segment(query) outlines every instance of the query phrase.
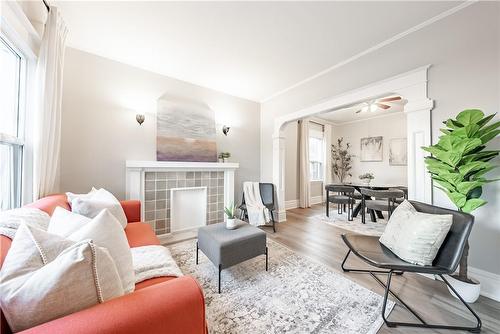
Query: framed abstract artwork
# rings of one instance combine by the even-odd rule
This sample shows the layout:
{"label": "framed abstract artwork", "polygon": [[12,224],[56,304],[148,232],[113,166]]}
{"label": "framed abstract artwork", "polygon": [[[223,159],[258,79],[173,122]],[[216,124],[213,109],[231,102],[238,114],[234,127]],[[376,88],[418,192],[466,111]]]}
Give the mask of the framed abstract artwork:
{"label": "framed abstract artwork", "polygon": [[407,139],[405,138],[390,139],[389,152],[389,164],[396,166],[407,166]]}
{"label": "framed abstract artwork", "polygon": [[157,146],[156,148],[158,161],[179,161],[202,162],[217,162],[217,154],[215,116],[215,112],[205,104],[185,99],[176,98],[165,95],[158,99],[157,112]]}
{"label": "framed abstract artwork", "polygon": [[369,137],[361,138],[360,143],[360,161],[383,161],[383,136],[378,136],[376,137]]}

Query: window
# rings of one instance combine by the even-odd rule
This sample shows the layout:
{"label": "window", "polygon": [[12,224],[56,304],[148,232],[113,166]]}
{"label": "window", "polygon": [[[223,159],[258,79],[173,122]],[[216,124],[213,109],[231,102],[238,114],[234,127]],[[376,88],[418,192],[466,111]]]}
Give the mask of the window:
{"label": "window", "polygon": [[21,183],[24,140],[23,135],[22,118],[20,104],[22,94],[21,87],[22,87],[23,59],[20,54],[13,49],[1,35],[0,38],[0,66],[1,70],[0,81],[0,210],[10,209],[21,205]]}
{"label": "window", "polygon": [[310,175],[311,181],[322,181],[324,172],[324,146],[323,131],[323,127],[315,123],[311,123],[309,134],[309,155]]}

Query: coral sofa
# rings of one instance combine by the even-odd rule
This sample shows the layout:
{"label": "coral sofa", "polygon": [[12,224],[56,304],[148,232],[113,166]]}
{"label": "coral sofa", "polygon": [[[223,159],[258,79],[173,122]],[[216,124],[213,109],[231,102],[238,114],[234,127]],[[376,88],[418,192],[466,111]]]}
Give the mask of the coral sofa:
{"label": "coral sofa", "polygon": [[[205,306],[203,294],[199,285],[191,276],[177,277],[164,277],[150,279],[137,284],[134,292],[52,321],[40,325],[24,331],[22,333],[116,333],[206,333]],[[159,241],[148,224],[140,223],[140,202],[133,200],[121,202],[129,223],[125,230],[130,247],[159,244]],[[66,195],[51,195],[26,206],[39,208],[51,215],[57,205],[70,210]],[[4,236],[0,236],[0,268],[11,245],[11,240]],[[1,320],[1,333],[11,333],[2,313]]]}

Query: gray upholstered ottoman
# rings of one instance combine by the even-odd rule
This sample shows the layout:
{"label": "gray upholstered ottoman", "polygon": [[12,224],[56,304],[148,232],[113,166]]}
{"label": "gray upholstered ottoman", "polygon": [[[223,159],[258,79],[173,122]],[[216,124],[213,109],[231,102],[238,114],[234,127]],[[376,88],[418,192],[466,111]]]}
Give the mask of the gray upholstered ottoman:
{"label": "gray upholstered ottoman", "polygon": [[247,223],[239,221],[237,229],[231,230],[225,229],[225,223],[213,224],[199,228],[196,255],[196,264],[198,264],[198,248],[202,251],[218,269],[218,291],[220,294],[221,274],[221,270],[260,255],[266,255],[266,272],[268,269],[268,255],[266,243],[266,233],[263,231]]}

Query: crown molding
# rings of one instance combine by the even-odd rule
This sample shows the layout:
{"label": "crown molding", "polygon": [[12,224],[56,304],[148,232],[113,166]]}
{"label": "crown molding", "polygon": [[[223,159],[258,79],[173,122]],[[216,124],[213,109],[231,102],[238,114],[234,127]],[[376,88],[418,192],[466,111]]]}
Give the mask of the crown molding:
{"label": "crown molding", "polygon": [[300,81],[261,100],[260,103],[265,103],[289,91],[305,84],[328,73],[344,66],[362,57],[380,49],[397,41],[432,24],[441,20],[477,2],[479,0],[468,0],[463,2],[459,5],[445,11],[421,23],[410,28],[363,51],[340,62],[307,78]]}

